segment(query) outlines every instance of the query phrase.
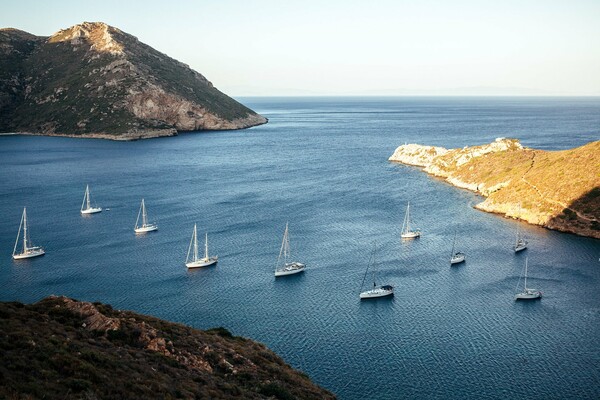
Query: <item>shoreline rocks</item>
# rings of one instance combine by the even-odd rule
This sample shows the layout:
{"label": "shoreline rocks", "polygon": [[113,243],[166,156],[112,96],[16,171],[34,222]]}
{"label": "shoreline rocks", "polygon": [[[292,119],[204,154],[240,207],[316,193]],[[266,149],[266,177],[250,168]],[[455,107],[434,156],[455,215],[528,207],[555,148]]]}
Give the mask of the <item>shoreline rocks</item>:
{"label": "shoreline rocks", "polygon": [[554,152],[524,148],[517,139],[499,138],[490,144],[454,149],[414,144],[405,144],[396,149],[389,161],[420,167],[427,173],[443,179],[454,186],[470,190],[487,198],[475,206],[478,210],[499,214],[551,229],[600,239],[600,141],[590,143],[579,148]]}

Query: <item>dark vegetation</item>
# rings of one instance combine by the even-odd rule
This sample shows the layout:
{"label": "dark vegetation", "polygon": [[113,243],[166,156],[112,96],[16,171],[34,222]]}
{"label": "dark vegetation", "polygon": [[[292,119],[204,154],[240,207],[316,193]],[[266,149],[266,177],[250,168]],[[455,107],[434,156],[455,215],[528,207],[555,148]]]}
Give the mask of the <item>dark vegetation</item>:
{"label": "dark vegetation", "polygon": [[[129,132],[176,129],[180,131],[174,111],[164,112],[158,117],[147,116],[133,111],[132,95],[141,94],[156,102],[160,98],[177,109],[179,102],[187,102],[225,121],[243,119],[256,113],[219,91],[204,77],[184,64],[140,42],[133,36],[111,27],[106,28],[106,34],[120,49],[112,52],[100,50],[105,40],[98,32],[103,32],[102,24],[83,23],[91,33],[86,37],[72,38],[77,26],[61,31],[49,38],[36,36],[13,29],[0,29],[0,132],[24,132],[50,134],[88,134],[99,133],[113,135]],[[199,114],[191,117],[201,120],[205,117]]]}
{"label": "dark vegetation", "polygon": [[[110,306],[98,303],[82,303],[59,297],[51,297],[34,304],[0,303],[0,399],[175,399],[179,398],[226,399],[334,399],[333,395],[315,385],[302,373],[293,369],[263,345],[244,338],[234,336],[223,327],[203,331],[131,312],[114,310]],[[118,329],[89,329],[92,320],[118,322]],[[85,304],[91,312],[83,314],[76,308]]]}
{"label": "dark vegetation", "polygon": [[0,127],[11,126],[11,116],[14,115],[17,105],[21,103],[23,99],[24,85],[24,63],[27,58],[34,50],[41,39],[25,32],[13,29],[8,29],[4,30],[0,30],[0,44],[4,44],[0,49]]}

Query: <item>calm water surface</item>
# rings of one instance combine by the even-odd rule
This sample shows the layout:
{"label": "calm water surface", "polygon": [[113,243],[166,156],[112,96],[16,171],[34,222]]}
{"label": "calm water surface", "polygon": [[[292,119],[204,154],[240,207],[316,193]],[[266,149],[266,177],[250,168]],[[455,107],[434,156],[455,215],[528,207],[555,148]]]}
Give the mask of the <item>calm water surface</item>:
{"label": "calm water surface", "polygon": [[[600,241],[553,232],[477,211],[471,207],[482,198],[430,177],[418,169],[386,162],[398,145],[409,142],[455,147],[487,143],[501,136],[521,138],[523,145],[550,150],[564,149],[600,139],[600,99],[464,98],[248,98],[242,101],[271,120],[267,125],[243,131],[205,133],[129,143],[37,137],[0,137],[0,300],[32,302],[51,294],[102,302],[202,328],[225,326],[234,333],[264,342],[294,366],[343,399],[377,398],[400,399],[600,398]],[[379,279],[396,287],[395,298],[364,302],[357,298],[373,242],[378,244]],[[209,236],[211,250],[220,257],[216,268],[188,271],[183,265],[194,223]],[[32,239],[47,249],[45,257],[13,263],[11,254],[23,206],[27,206]],[[290,222],[291,251],[309,267],[303,275],[275,280],[272,273],[286,221]],[[526,257],[530,258],[530,285],[545,292],[542,301],[515,303],[513,297]],[[150,218],[159,224],[159,232],[137,237],[133,230],[141,197],[145,200]],[[410,199],[413,222],[424,231],[421,239],[401,243],[399,233],[406,205]],[[94,202],[110,210],[86,218],[78,214],[86,183],[90,185]],[[468,255],[465,265],[451,268],[448,262],[454,231],[458,232],[458,247]],[[519,228],[531,242],[528,250],[515,256],[510,247]]]}

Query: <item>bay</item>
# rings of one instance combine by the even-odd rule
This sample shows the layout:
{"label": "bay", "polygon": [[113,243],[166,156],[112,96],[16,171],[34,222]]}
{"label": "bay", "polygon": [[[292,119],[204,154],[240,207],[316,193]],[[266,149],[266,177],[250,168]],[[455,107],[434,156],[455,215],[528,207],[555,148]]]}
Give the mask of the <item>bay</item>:
{"label": "bay", "polygon": [[[241,131],[183,134],[178,137],[132,142],[22,136],[0,136],[0,300],[31,302],[52,294],[105,303],[204,329],[217,326],[265,343],[291,364],[343,399],[365,398],[482,399],[532,397],[592,399],[600,397],[600,241],[523,224],[471,208],[481,197],[453,187],[414,168],[387,162],[396,147],[406,142],[455,147],[488,143],[499,137],[517,137],[527,146],[549,150],[568,149],[600,138],[600,98],[342,98],[244,98],[242,102],[271,120],[267,125]],[[358,292],[374,242],[378,247],[379,278],[396,287],[394,298],[360,303]],[[184,262],[194,223],[209,236],[211,252],[219,255],[219,266],[187,272]],[[32,240],[47,249],[44,257],[14,263],[11,254],[23,206],[27,206]],[[302,275],[274,280],[273,271],[286,221],[290,223],[291,252],[308,267]],[[544,292],[543,300],[529,303],[512,300],[526,257],[529,261],[530,284]],[[135,236],[133,228],[142,196],[158,232]],[[414,225],[423,230],[421,239],[401,242],[398,235],[408,200]],[[109,210],[86,218],[78,213],[86,184],[90,185],[93,201]],[[467,254],[467,264],[451,268],[448,262],[454,231],[458,231],[458,248]],[[529,249],[516,255],[510,249],[518,228],[529,239]]]}

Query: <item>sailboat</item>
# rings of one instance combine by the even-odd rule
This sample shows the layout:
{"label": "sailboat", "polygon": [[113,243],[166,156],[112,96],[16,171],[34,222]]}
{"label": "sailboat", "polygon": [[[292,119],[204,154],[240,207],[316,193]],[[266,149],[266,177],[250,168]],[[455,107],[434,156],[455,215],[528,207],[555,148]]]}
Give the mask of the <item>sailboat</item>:
{"label": "sailboat", "polygon": [[402,228],[401,234],[401,238],[406,239],[410,239],[420,237],[421,232],[418,230],[411,230],[410,223],[410,202],[408,202],[407,208]]}
{"label": "sailboat", "polygon": [[303,272],[305,268],[305,264],[298,262],[287,262],[291,257],[289,235],[288,226],[287,221],[280,251],[275,268],[275,277],[291,275]]}
{"label": "sailboat", "polygon": [[527,240],[526,240],[522,237],[521,236],[519,231],[517,231],[517,235],[515,244],[513,247],[515,253],[519,252],[526,249],[528,244]]}
{"label": "sailboat", "polygon": [[[28,231],[26,206],[23,211],[18,233],[13,251],[12,257],[16,260],[30,258],[40,256],[45,254],[44,248],[37,246],[32,246]],[[23,229],[23,248],[21,253],[17,253],[17,248],[21,231]]]}
{"label": "sailboat", "polygon": [[91,202],[90,192],[89,189],[89,185],[86,185],[86,188],[81,208],[81,214],[91,214],[98,213],[102,211],[102,208],[98,207],[92,207]]}
{"label": "sailboat", "polygon": [[465,261],[465,254],[461,252],[455,252],[456,234],[456,232],[455,232],[452,249],[451,253],[450,264],[452,265],[461,263]]}
{"label": "sailboat", "polygon": [[199,258],[198,253],[197,230],[196,224],[195,223],[191,241],[189,246],[185,264],[188,269],[205,267],[213,265],[218,262],[218,256],[209,257],[208,248],[208,241],[207,232],[205,235],[205,252],[203,258]]}
{"label": "sailboat", "polygon": [[515,300],[526,300],[537,299],[542,297],[542,292],[536,289],[528,288],[527,287],[527,266],[528,262],[526,257],[525,263],[524,282],[524,287],[522,292],[516,294],[515,296]]}
{"label": "sailboat", "polygon": [[[367,299],[383,297],[393,295],[393,286],[389,285],[384,285],[378,286],[376,282],[376,274],[375,251],[375,245],[365,273],[361,286],[360,299]],[[365,291],[362,291],[370,266],[372,266],[373,287]]]}
{"label": "sailboat", "polygon": [[[149,232],[152,231],[156,231],[158,228],[157,224],[152,223],[148,223],[147,214],[144,199],[142,199],[140,208],[134,229],[136,234]],[[142,218],[142,224],[138,225],[140,218],[140,214]]]}

